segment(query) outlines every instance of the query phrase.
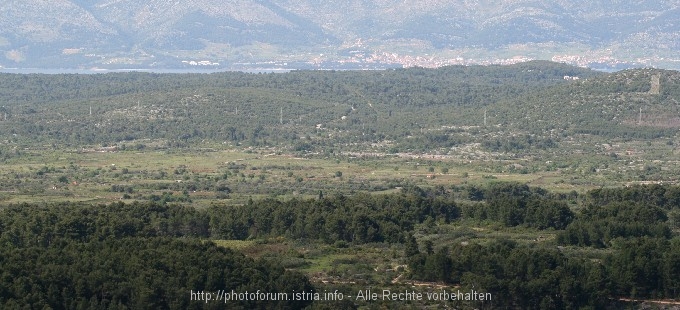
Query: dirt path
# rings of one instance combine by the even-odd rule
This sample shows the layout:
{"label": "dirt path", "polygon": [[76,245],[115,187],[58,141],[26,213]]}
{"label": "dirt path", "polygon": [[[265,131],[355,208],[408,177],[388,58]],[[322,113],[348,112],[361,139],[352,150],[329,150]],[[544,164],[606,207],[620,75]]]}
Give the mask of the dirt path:
{"label": "dirt path", "polygon": [[666,305],[676,305],[680,306],[680,301],[674,300],[653,300],[635,299],[623,298],[619,298],[619,301],[627,302],[646,303],[650,303]]}

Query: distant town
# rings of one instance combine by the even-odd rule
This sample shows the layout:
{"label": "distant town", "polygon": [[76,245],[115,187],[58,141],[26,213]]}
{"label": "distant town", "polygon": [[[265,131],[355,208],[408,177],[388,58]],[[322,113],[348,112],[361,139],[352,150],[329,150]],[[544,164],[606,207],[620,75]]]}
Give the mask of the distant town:
{"label": "distant town", "polygon": [[392,52],[355,50],[348,53],[348,55],[334,56],[321,55],[305,60],[293,60],[289,59],[262,61],[225,63],[217,60],[181,60],[183,66],[218,69],[228,65],[233,69],[256,69],[285,70],[308,69],[367,69],[406,68],[414,67],[433,68],[456,65],[510,65],[535,60],[548,60],[588,68],[603,70],[618,70],[643,67],[658,67],[658,63],[669,63],[669,67],[680,66],[680,58],[674,59],[659,57],[640,58],[633,60],[623,60],[612,56],[594,55],[556,55],[549,59],[544,59],[521,55],[509,57],[485,58],[445,57],[426,54],[419,56]]}

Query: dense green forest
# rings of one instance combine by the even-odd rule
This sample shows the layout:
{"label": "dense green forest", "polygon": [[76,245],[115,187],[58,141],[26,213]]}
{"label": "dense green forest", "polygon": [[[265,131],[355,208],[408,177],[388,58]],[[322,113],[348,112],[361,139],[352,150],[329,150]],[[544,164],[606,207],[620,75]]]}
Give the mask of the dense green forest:
{"label": "dense green forest", "polygon": [[[315,289],[306,276],[281,268],[273,258],[255,260],[217,246],[208,240],[285,238],[307,243],[317,241],[344,248],[347,244],[386,243],[401,245],[403,260],[409,265],[409,278],[483,288],[494,294],[494,307],[550,309],[588,307],[601,308],[620,298],[680,299],[677,280],[680,276],[680,239],[670,231],[679,224],[668,219],[667,213],[676,209],[678,205],[667,205],[666,201],[680,199],[678,187],[645,186],[590,191],[583,200],[586,209],[576,215],[564,206],[558,194],[520,184],[499,183],[482,189],[484,200],[454,202],[452,192],[410,188],[394,194],[321,197],[309,200],[257,200],[241,207],[216,206],[202,210],[170,204],[148,203],[89,205],[66,204],[45,206],[23,204],[3,207],[0,213],[0,245],[2,249],[0,295],[5,305],[31,304],[35,307],[68,308],[124,308],[139,305],[166,308],[215,307],[210,304],[192,303],[188,297],[191,290],[281,291],[289,292]],[[427,227],[470,221],[490,221],[506,226],[519,226],[558,232],[556,243],[522,244],[502,238],[486,243],[461,243],[433,245],[431,241],[418,242],[414,236],[422,224]],[[568,253],[555,244],[572,244],[583,246],[611,248],[593,260]],[[310,301],[272,302],[242,302],[237,305],[244,308],[301,308]],[[602,237],[587,236],[584,244],[578,233],[591,233],[594,229],[607,230]],[[635,201],[646,196],[645,205]]]}
{"label": "dense green forest", "polygon": [[[0,264],[3,280],[0,286],[0,302],[9,308],[22,308],[26,305],[36,308],[69,309],[119,309],[142,308],[191,309],[220,307],[224,305],[191,302],[190,291],[204,291],[233,290],[238,293],[261,291],[280,292],[309,291],[314,288],[304,275],[286,270],[272,261],[254,260],[232,251],[198,239],[207,235],[206,216],[191,208],[162,206],[152,204],[81,206],[59,205],[46,207],[26,205],[9,207],[2,210],[0,241],[3,255]],[[303,308],[309,301],[243,301],[230,302],[229,307],[246,309]]]}

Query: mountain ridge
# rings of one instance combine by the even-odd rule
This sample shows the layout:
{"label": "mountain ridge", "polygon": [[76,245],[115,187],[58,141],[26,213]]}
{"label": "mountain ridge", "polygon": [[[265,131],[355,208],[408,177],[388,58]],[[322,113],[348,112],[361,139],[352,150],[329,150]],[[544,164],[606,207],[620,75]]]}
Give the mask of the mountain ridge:
{"label": "mountain ridge", "polygon": [[[530,59],[558,59],[581,66],[603,63],[609,66],[653,66],[673,69],[680,61],[673,53],[680,45],[680,1],[621,1],[617,2],[509,0],[501,1],[431,1],[426,4],[388,0],[334,2],[316,3],[310,0],[232,0],[217,3],[205,0],[147,1],[116,0],[61,0],[32,2],[5,1],[0,11],[6,18],[0,21],[0,67],[101,68],[141,67],[152,68],[175,68],[187,66],[185,60],[205,61],[212,66],[227,68],[237,63],[275,63],[280,66],[327,66],[340,63],[354,67],[407,66],[437,66],[449,64],[476,64],[514,62]],[[405,57],[429,58],[415,63]],[[361,55],[346,55],[349,50]],[[399,57],[382,57],[384,53]]]}

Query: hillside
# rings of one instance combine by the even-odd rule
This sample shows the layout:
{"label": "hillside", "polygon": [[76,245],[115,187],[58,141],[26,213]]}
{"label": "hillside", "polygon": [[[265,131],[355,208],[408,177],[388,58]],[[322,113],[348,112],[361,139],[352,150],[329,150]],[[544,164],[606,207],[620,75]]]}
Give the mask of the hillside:
{"label": "hillside", "polygon": [[553,59],[585,66],[645,66],[678,67],[673,51],[680,47],[678,20],[680,3],[676,1],[615,2],[514,0],[498,1],[430,1],[426,4],[393,0],[326,2],[303,0],[231,1],[181,0],[170,3],[164,1],[62,0],[46,2],[27,2],[5,1],[0,10],[4,17],[0,22],[0,50],[5,55],[0,61],[1,67],[80,68],[188,68],[195,64],[203,68],[324,67],[439,66],[449,64],[492,63],[515,62],[528,59]]}
{"label": "hillside", "polygon": [[569,130],[577,132],[616,137],[633,136],[646,137],[673,136],[680,124],[678,120],[680,74],[676,71],[641,69],[637,70],[626,70],[592,79],[579,79],[570,84],[534,93],[522,98],[512,100],[504,107],[500,107],[499,113],[501,122],[536,128],[540,130],[550,129],[560,131]]}
{"label": "hillside", "polygon": [[136,141],[158,141],[166,145],[188,146],[207,141],[252,146],[275,146],[297,151],[338,149],[348,151],[365,150],[368,144],[382,151],[448,151],[452,146],[488,142],[491,137],[532,136],[542,147],[582,134],[607,139],[674,137],[679,126],[678,111],[680,74],[675,71],[651,70],[630,70],[607,74],[555,63],[530,62],[511,66],[454,66],[435,69],[414,68],[379,71],[299,71],[282,74],[221,73],[180,75],[174,74],[116,73],[89,75],[0,75],[1,131],[5,146],[28,146],[47,143],[67,147],[132,144]]}

